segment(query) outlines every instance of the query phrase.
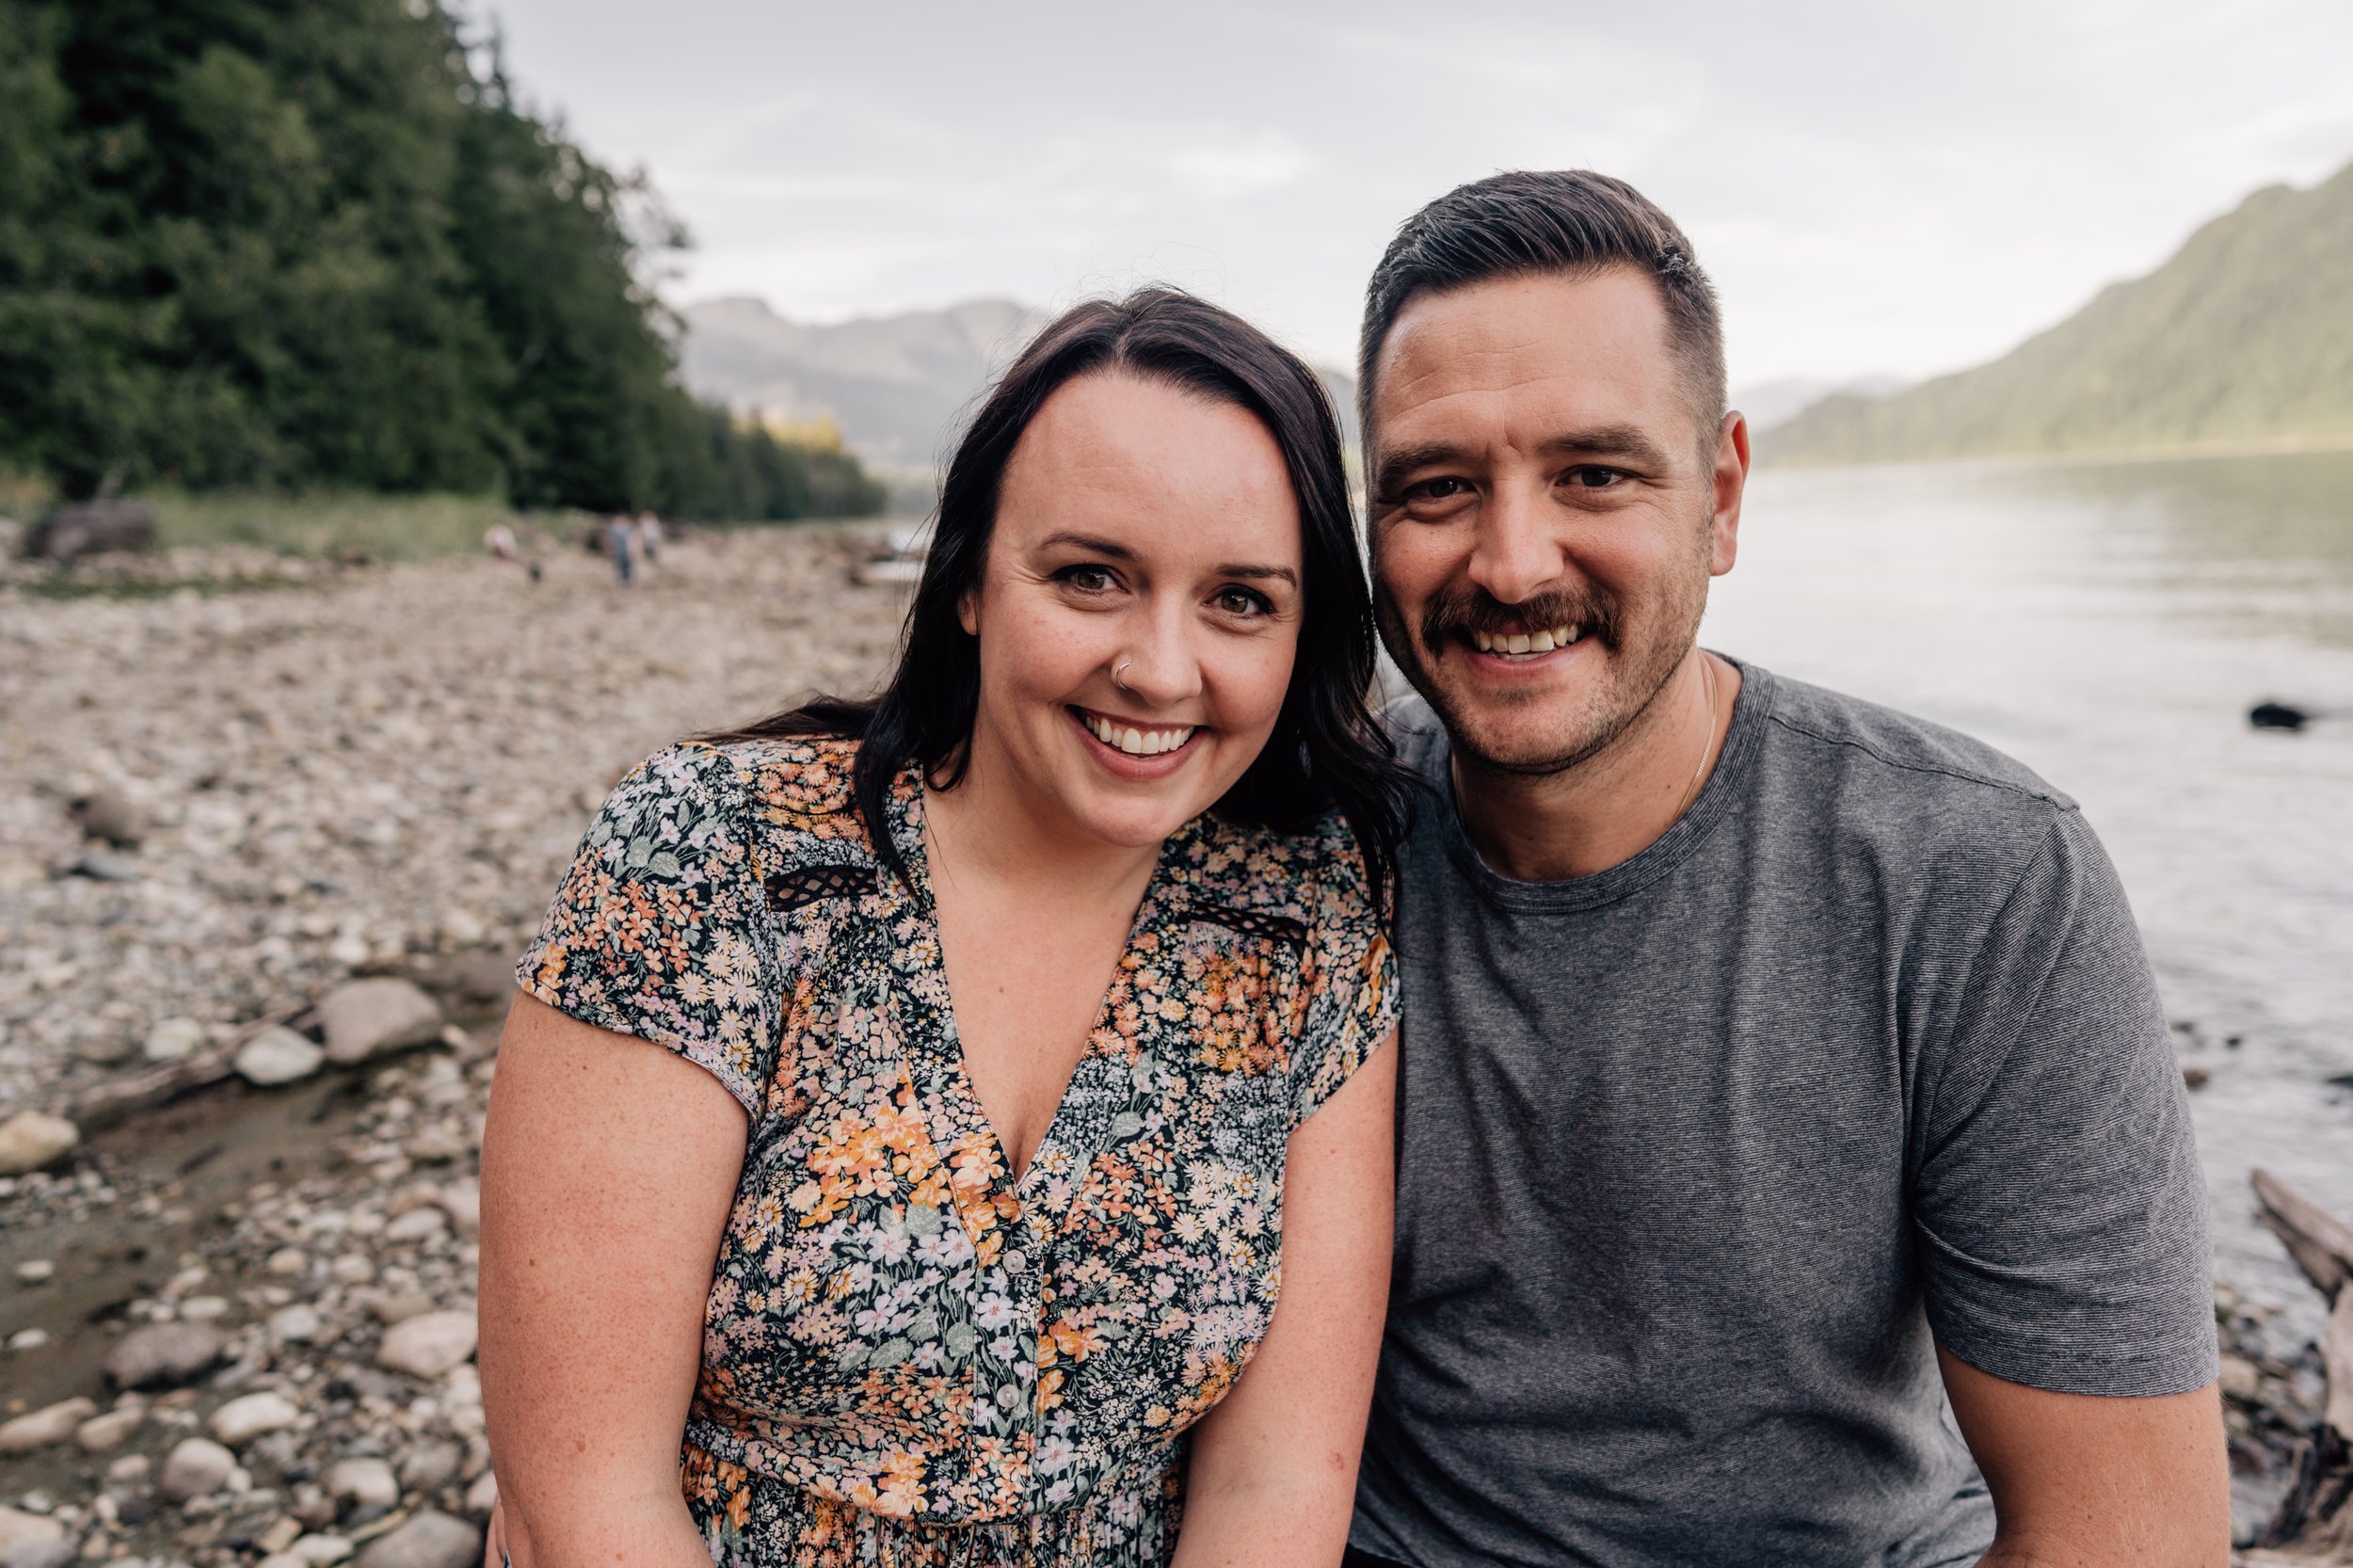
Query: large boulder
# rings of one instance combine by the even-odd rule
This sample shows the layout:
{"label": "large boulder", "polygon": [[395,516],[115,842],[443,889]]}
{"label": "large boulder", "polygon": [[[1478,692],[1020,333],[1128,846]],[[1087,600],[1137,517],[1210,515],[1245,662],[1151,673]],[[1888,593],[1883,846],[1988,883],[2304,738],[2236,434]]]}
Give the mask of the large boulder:
{"label": "large boulder", "polygon": [[26,1109],[0,1123],[0,1176],[19,1176],[44,1168],[71,1153],[80,1143],[79,1129],[72,1121]]}
{"label": "large boulder", "polygon": [[192,1381],[220,1358],[225,1347],[221,1334],[206,1324],[177,1321],[147,1325],[128,1335],[105,1359],[105,1372],[117,1387],[126,1389],[178,1385]]}
{"label": "large boulder", "polygon": [[152,549],[155,541],[154,519],[149,508],[135,503],[113,501],[71,504],[56,507],[32,532],[26,541],[26,554],[56,564],[66,564],[88,554],[117,552],[145,552]]}
{"label": "large boulder", "polygon": [[383,977],[352,981],[332,990],[319,1004],[318,1012],[325,1034],[328,1060],[347,1066],[379,1054],[428,1042],[438,1037],[443,1022],[440,1005],[416,984],[404,979]]}

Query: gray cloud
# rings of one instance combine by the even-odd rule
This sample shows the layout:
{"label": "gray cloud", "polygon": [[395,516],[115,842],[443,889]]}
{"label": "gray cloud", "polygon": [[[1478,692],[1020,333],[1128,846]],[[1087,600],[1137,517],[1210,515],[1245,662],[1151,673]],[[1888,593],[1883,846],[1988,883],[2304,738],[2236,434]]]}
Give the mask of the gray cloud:
{"label": "gray cloud", "polygon": [[2353,156],[2341,62],[2353,51],[2353,10],[2331,0],[1985,0],[1965,8],[1831,0],[1802,7],[1485,5],[1466,21],[1459,8],[1377,3],[1136,9],[1069,5],[782,7],[705,0],[499,0],[513,72],[604,158],[646,166],[699,238],[674,294],[759,293],[789,315],[820,319],[1000,294],[1048,304],[1156,276],[1205,290],[1328,361],[1348,359],[1363,278],[1399,218],[1449,184],[1505,167],[1585,165],[1634,179],[1684,221],[1725,295],[1736,377],[1930,371],[1981,360],[2069,312],[2103,282],[2153,267],[2191,229],[2265,182],[2314,179]]}

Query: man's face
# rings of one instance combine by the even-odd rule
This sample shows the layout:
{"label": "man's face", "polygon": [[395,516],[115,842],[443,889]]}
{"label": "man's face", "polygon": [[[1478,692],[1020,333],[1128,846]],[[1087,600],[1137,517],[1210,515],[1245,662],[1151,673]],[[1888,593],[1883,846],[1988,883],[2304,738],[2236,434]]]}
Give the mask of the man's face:
{"label": "man's face", "polygon": [[1711,577],[1732,569],[1748,452],[1746,425],[1734,414],[1703,439],[1655,286],[1629,268],[1585,276],[1503,279],[1411,301],[1394,323],[1377,360],[1369,474],[1375,578],[1382,633],[1393,657],[1448,726],[1459,751],[1499,770],[1538,774],[1561,772],[1597,754],[1635,726],[1693,644]]}

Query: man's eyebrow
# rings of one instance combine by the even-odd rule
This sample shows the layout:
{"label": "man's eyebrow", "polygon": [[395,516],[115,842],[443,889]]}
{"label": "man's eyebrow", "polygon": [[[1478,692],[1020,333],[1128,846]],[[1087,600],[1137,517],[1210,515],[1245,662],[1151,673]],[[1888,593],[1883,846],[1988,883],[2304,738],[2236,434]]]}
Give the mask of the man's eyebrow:
{"label": "man's eyebrow", "polygon": [[1669,465],[1668,455],[1641,427],[1620,424],[1566,432],[1542,442],[1538,449],[1549,456],[1625,458],[1644,467],[1660,468]]}
{"label": "man's eyebrow", "polygon": [[[1641,427],[1628,424],[1615,424],[1566,431],[1539,442],[1538,450],[1548,456],[1623,459],[1651,470],[1668,467],[1669,456]],[[1460,464],[1472,460],[1468,450],[1452,442],[1433,441],[1381,453],[1376,468],[1374,494],[1388,494],[1409,473],[1424,468]]]}
{"label": "man's eyebrow", "polygon": [[1451,443],[1440,441],[1424,443],[1381,452],[1375,473],[1373,488],[1376,494],[1386,494],[1408,473],[1422,468],[1464,461],[1467,456],[1466,449]]}

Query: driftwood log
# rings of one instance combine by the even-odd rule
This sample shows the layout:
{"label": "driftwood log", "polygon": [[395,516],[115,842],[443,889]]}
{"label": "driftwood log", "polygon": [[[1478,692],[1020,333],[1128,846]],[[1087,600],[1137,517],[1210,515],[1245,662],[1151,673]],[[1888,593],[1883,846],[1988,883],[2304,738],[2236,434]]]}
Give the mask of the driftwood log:
{"label": "driftwood log", "polygon": [[2332,1304],[2320,1342],[2327,1385],[2324,1410],[2300,1450],[2295,1480],[2245,1561],[2252,1563],[2353,1564],[2353,1229],[2267,1172],[2258,1169],[2251,1176],[2263,1221],[2281,1240],[2303,1274]]}

